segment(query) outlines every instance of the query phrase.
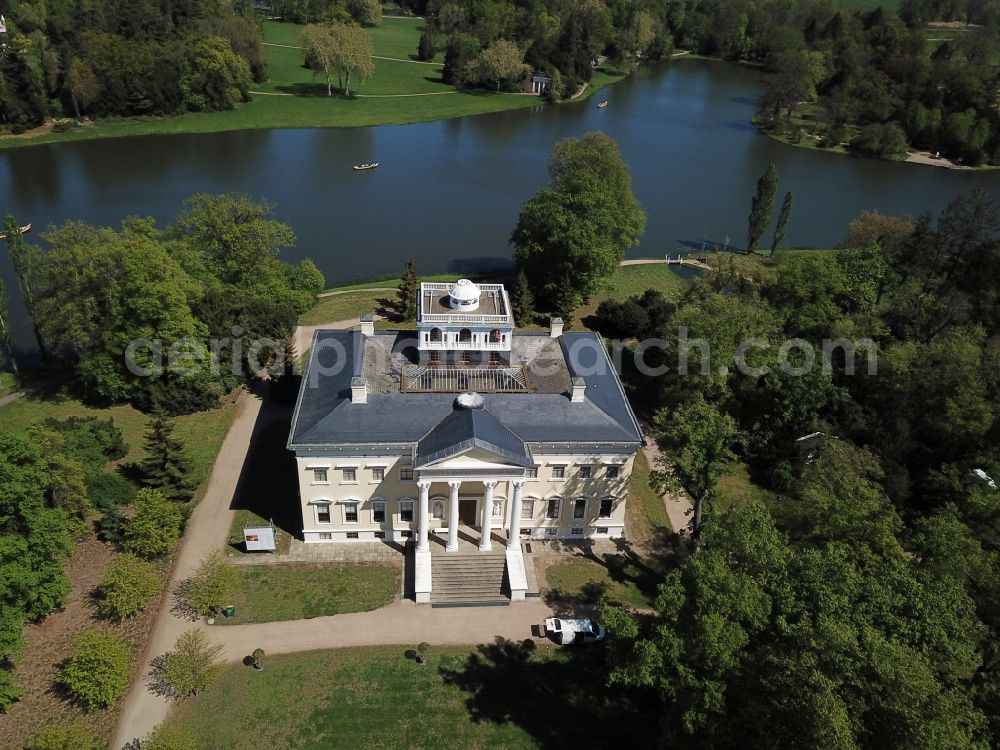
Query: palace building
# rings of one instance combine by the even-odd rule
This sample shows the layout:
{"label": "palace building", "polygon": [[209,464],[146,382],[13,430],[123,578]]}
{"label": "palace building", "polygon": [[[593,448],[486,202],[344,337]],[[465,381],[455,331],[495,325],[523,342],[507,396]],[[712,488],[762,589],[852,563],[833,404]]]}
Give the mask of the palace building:
{"label": "palace building", "polygon": [[359,331],[317,330],[313,337],[287,445],[296,456],[304,538],[307,543],[348,543],[358,539],[415,543],[416,600],[431,601],[431,555],[456,554],[472,540],[480,553],[505,553],[510,598],[523,598],[522,540],[621,537],[633,457],[642,442],[642,434],[599,335],[563,332],[561,319],[553,319],[548,332],[516,332],[508,295],[501,284],[476,284],[463,278],[452,284],[421,284],[414,331],[375,330],[372,316],[363,317]]}

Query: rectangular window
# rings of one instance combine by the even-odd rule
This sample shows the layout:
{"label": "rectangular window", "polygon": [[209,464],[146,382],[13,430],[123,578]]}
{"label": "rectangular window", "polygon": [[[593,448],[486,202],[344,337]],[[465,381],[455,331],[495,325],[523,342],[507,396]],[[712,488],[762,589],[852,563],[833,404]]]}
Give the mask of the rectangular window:
{"label": "rectangular window", "polygon": [[563,479],[565,476],[565,466],[552,466],[552,479]]}
{"label": "rectangular window", "polygon": [[583,528],[576,527],[571,529],[571,535],[578,536],[584,535],[583,534]]}
{"label": "rectangular window", "polygon": [[328,532],[322,532],[317,535],[319,539],[324,541],[328,541],[332,540],[332,533]]}
{"label": "rectangular window", "polygon": [[346,535],[347,539],[353,539],[358,540],[359,536],[358,532],[347,532]]}
{"label": "rectangular window", "polygon": [[554,536],[556,535],[558,530],[555,528],[547,528],[546,531],[546,535],[550,536]]}
{"label": "rectangular window", "polygon": [[546,518],[551,519],[558,519],[560,514],[560,501],[557,497],[552,499],[548,500],[546,512]]}
{"label": "rectangular window", "polygon": [[600,502],[599,518],[611,518],[613,507],[614,502],[613,498],[602,498]]}
{"label": "rectangular window", "polygon": [[429,363],[440,363],[440,352],[434,351],[429,354]]}
{"label": "rectangular window", "polygon": [[584,498],[579,498],[574,501],[573,514],[573,519],[581,519],[585,517],[586,512],[587,500]]}
{"label": "rectangular window", "polygon": [[328,468],[317,468],[313,469],[314,477],[313,481],[317,483],[328,483]]}
{"label": "rectangular window", "polygon": [[521,536],[530,536],[532,532],[532,528],[521,528],[519,532]]}
{"label": "rectangular window", "polygon": [[489,356],[489,360],[490,364],[500,364],[500,355],[496,352],[491,352]]}
{"label": "rectangular window", "polygon": [[412,522],[413,518],[413,501],[400,501],[400,520],[403,522]]}
{"label": "rectangular window", "polygon": [[400,537],[404,539],[408,539],[412,538],[414,532],[410,531],[403,531],[401,532],[400,533]]}
{"label": "rectangular window", "polygon": [[530,519],[534,517],[534,503],[529,500],[527,501],[523,501],[521,511],[520,517],[523,519]]}
{"label": "rectangular window", "polygon": [[385,471],[384,467],[371,467],[372,477],[372,481],[376,482],[380,482],[384,480]]}
{"label": "rectangular window", "polygon": [[619,478],[620,466],[607,466],[606,469],[606,479],[611,480],[616,480]]}
{"label": "rectangular window", "polygon": [[592,474],[592,466],[580,466],[579,469],[579,477],[582,479],[590,479]]}
{"label": "rectangular window", "polygon": [[385,532],[381,531],[377,531],[375,532],[374,533],[374,538],[377,539],[385,539]]}
{"label": "rectangular window", "polygon": [[356,482],[356,468],[342,468],[342,481],[347,482]]}
{"label": "rectangular window", "polygon": [[327,524],[331,523],[331,507],[329,503],[324,503],[315,505],[316,518],[316,522],[319,523]]}
{"label": "rectangular window", "polygon": [[385,502],[381,501],[377,501],[372,504],[372,514],[373,522],[377,523],[381,523],[385,522]]}
{"label": "rectangular window", "polygon": [[344,523],[358,523],[358,502],[350,502],[344,504]]}
{"label": "rectangular window", "polygon": [[538,475],[538,467],[533,467],[526,469],[525,473],[525,477],[529,479],[537,479]]}
{"label": "rectangular window", "polygon": [[607,534],[608,532],[608,527],[597,527],[596,529],[596,533],[601,534]]}
{"label": "rectangular window", "polygon": [[413,481],[413,469],[410,467],[401,467],[400,470],[400,481]]}

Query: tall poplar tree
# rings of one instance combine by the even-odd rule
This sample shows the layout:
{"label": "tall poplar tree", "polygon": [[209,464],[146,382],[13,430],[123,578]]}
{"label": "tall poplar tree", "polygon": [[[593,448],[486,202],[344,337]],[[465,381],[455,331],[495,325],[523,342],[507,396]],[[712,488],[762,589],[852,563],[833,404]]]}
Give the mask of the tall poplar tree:
{"label": "tall poplar tree", "polygon": [[788,191],[785,196],[780,210],[773,236],[771,251],[771,256],[784,238],[788,222],[789,221],[793,203],[793,198],[792,191]]}
{"label": "tall poplar tree", "polygon": [[769,225],[774,205],[779,176],[776,166],[772,162],[758,181],[755,195],[752,200],[751,209],[748,219],[747,254],[752,253]]}
{"label": "tall poplar tree", "polygon": [[9,311],[9,299],[3,279],[0,276],[0,343],[7,355],[11,370],[17,376],[18,370],[13,343]]}
{"label": "tall poplar tree", "polygon": [[26,244],[16,219],[10,214],[6,214],[4,220],[4,228],[9,256],[21,289],[24,302],[32,321],[33,330],[40,353],[45,362],[47,355],[40,332],[34,295],[31,283],[31,273],[38,256],[37,250]]}

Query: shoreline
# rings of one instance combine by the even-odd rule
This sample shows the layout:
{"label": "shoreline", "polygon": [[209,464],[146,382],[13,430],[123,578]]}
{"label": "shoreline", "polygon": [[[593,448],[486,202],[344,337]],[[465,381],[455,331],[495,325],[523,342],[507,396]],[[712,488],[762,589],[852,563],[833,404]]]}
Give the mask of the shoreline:
{"label": "shoreline", "polygon": [[768,130],[758,123],[756,116],[750,120],[758,132],[785,146],[815,152],[839,155],[867,160],[915,164],[961,172],[988,172],[1000,169],[1000,165],[967,166],[958,164],[944,157],[936,158],[926,151],[906,151],[906,158],[888,159],[881,159],[854,153],[843,147],[822,148],[814,144],[818,141],[803,133],[803,139],[808,138],[812,142],[794,143]]}

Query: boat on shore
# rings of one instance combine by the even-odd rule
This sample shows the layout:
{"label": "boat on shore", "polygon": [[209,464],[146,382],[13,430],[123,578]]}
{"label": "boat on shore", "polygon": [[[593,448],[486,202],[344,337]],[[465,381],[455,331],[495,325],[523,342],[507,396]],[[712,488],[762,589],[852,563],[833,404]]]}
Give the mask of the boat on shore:
{"label": "boat on shore", "polygon": [[353,166],[353,170],[358,171],[370,170],[379,167],[379,162],[374,162],[372,163],[364,163]]}
{"label": "boat on shore", "polygon": [[608,101],[606,100],[602,102],[598,104],[597,103],[597,108],[602,109],[607,107],[608,105]]}
{"label": "boat on shore", "polygon": [[[21,226],[18,231],[19,234],[25,234],[31,231],[32,226],[29,222],[28,224]],[[8,235],[4,232],[0,234],[0,240],[6,240]]]}

